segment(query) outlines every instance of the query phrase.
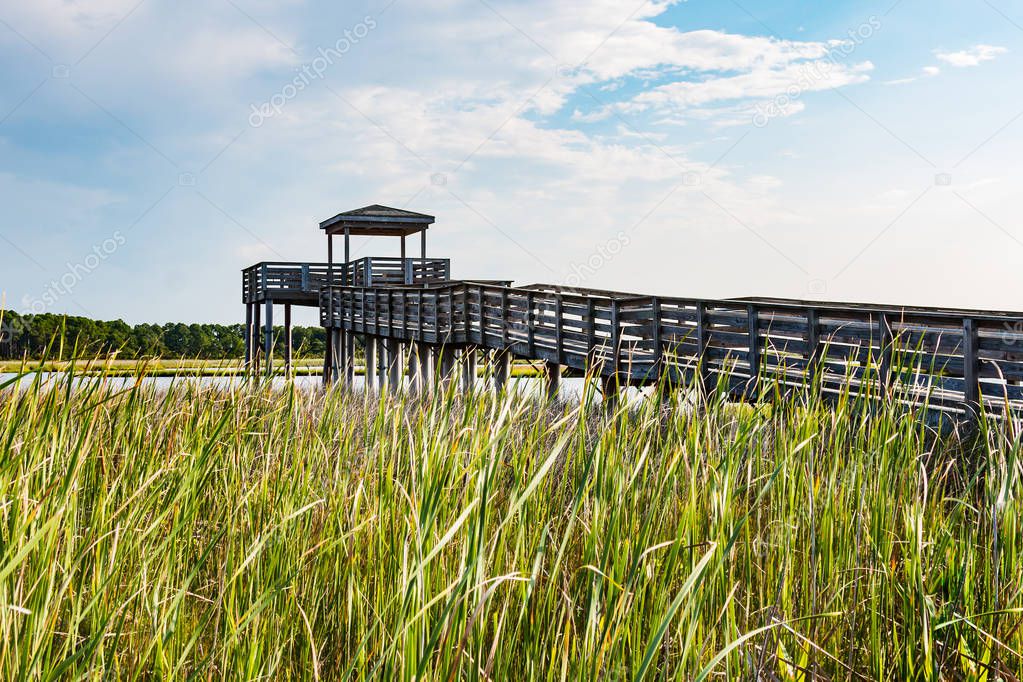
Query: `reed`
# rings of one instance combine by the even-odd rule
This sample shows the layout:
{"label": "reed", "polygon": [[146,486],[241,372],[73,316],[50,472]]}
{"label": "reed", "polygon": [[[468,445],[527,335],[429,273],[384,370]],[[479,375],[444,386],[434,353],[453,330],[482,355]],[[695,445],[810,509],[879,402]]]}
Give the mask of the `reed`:
{"label": "reed", "polygon": [[890,403],[869,406],[851,392],[827,398],[811,390],[749,406],[713,401],[695,407],[682,390],[606,412],[588,396],[571,403],[545,404],[521,395],[456,394],[454,385],[425,399],[251,386],[228,390],[186,381],[158,390],[139,373],[137,382],[68,376],[0,391],[0,676],[4,679],[396,679],[402,680],[753,679],[1008,679],[1023,666],[1023,530],[1020,523],[1021,449],[1016,423],[984,420],[976,431],[935,432],[921,416]]}

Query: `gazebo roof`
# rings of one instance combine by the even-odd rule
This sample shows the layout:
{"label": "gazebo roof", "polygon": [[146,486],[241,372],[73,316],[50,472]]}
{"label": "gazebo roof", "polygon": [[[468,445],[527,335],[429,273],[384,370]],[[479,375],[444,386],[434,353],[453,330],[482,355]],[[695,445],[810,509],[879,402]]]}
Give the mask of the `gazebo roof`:
{"label": "gazebo roof", "polygon": [[424,231],[435,222],[434,216],[378,205],[373,205],[341,213],[319,224],[327,234],[342,234],[346,232],[355,236],[406,236]]}

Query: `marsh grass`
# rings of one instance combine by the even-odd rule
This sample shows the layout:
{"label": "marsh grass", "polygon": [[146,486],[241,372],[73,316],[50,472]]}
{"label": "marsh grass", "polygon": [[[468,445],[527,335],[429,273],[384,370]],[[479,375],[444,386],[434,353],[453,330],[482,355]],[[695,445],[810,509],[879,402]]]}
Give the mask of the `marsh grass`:
{"label": "marsh grass", "polygon": [[181,382],[166,390],[97,380],[75,384],[73,376],[0,393],[0,636],[0,676],[4,679],[261,679],[539,680],[618,679],[1008,679],[1023,666],[1020,441],[1012,423],[984,421],[975,432],[934,433],[920,416],[889,403],[870,408],[849,391],[828,402],[811,390],[761,405],[691,404],[678,392],[606,413],[591,400],[548,406],[519,395],[456,396],[454,386],[427,399],[259,387],[231,390]]}

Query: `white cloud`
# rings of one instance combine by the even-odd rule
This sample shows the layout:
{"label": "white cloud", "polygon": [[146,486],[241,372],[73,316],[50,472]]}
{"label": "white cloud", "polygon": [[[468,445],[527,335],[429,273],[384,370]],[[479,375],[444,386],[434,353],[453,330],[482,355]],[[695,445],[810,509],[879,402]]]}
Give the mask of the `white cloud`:
{"label": "white cloud", "polygon": [[874,67],[869,61],[849,67],[836,65],[828,61],[792,62],[781,68],[759,68],[734,76],[726,76],[697,81],[682,81],[660,86],[642,93],[633,99],[631,108],[635,110],[663,106],[684,110],[718,102],[752,99],[761,100],[788,94],[790,99],[797,99],[801,93],[835,88],[870,80],[868,74]]}
{"label": "white cloud", "polygon": [[884,85],[890,86],[907,84],[917,81],[921,77],[926,77],[928,78],[940,75],[941,69],[936,66],[927,66],[922,68],[921,76],[916,76],[892,80],[884,82]]}
{"label": "white cloud", "polygon": [[936,49],[935,54],[938,59],[955,67],[974,67],[979,65],[984,62],[991,61],[1008,52],[1007,48],[980,44],[968,49],[955,52],[944,52]]}

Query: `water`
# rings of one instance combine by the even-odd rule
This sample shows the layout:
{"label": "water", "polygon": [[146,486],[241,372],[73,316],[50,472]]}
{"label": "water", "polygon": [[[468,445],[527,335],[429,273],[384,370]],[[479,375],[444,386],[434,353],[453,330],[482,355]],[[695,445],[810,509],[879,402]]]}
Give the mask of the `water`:
{"label": "water", "polygon": [[[141,382],[143,386],[165,390],[172,387],[195,386],[229,389],[242,387],[247,381],[243,376],[180,376],[155,376],[143,378]],[[76,379],[76,386],[83,387],[102,381],[113,390],[128,389],[136,383],[135,377],[95,377],[81,376]],[[511,378],[510,383],[511,389],[529,396],[541,396],[546,387],[542,378]],[[563,378],[561,383],[560,398],[567,401],[577,401],[582,397],[586,387],[586,381],[581,378]],[[24,374],[18,381],[15,373],[0,373],[0,391],[16,385],[21,391],[32,385],[37,373]],[[318,375],[296,376],[293,381],[300,390],[313,391],[322,387],[322,377]],[[45,385],[55,386],[64,379],[64,374],[57,372],[45,372],[40,375]],[[638,400],[649,393],[650,389],[643,390],[629,387],[622,396],[628,402]],[[356,375],[353,386],[355,391],[364,391],[366,386],[365,377]],[[274,388],[285,388],[289,382],[283,377],[276,377],[272,380]],[[487,390],[488,382],[481,377],[476,383],[477,390]],[[591,400],[600,400],[600,390],[591,390]]]}

